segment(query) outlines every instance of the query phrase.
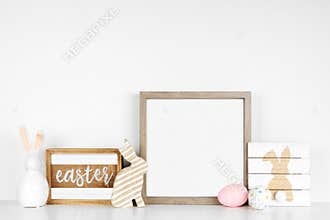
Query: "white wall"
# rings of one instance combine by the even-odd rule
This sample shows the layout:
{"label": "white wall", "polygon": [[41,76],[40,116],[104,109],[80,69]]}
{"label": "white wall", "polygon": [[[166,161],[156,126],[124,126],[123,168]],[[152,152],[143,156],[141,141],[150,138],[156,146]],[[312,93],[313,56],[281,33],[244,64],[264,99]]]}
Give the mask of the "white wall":
{"label": "white wall", "polygon": [[[116,1],[103,0],[87,1],[72,1],[64,0],[50,1],[33,0],[29,1],[1,0],[0,6],[0,150],[1,179],[0,184],[0,199],[16,199],[15,185],[23,173],[23,149],[18,134],[18,127],[25,123],[31,131],[41,127],[46,134],[45,145],[50,146],[110,146],[119,144],[123,137],[128,137],[134,145],[138,146],[138,126],[139,122],[138,91],[145,90],[249,90],[253,92],[253,106],[252,137],[254,141],[290,141],[310,143],[312,148],[312,197],[314,201],[330,201],[330,160],[329,134],[330,129],[330,5],[328,0],[274,0],[270,1],[252,0],[216,0]],[[102,16],[107,8],[120,8],[120,14],[107,26],[68,64],[61,57],[71,44]]]}

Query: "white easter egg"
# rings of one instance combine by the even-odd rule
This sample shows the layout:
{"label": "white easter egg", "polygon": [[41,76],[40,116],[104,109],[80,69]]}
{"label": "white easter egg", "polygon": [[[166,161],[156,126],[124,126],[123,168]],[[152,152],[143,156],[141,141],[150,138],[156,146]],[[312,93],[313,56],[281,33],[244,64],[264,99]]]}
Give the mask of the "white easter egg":
{"label": "white easter egg", "polygon": [[271,198],[271,192],[264,187],[260,186],[256,187],[256,188],[249,190],[248,198],[250,206],[256,209],[263,209],[267,207]]}

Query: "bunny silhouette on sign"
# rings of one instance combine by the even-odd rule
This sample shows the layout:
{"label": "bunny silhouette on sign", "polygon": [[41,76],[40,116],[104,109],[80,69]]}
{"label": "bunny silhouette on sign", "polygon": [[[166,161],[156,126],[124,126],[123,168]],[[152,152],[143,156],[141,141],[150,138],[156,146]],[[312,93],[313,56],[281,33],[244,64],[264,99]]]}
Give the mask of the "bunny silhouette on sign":
{"label": "bunny silhouette on sign", "polygon": [[43,141],[43,134],[39,131],[36,136],[36,140],[33,149],[28,139],[27,133],[25,128],[20,128],[20,134],[23,141],[24,147],[25,150],[28,154],[25,160],[25,166],[26,172],[19,186],[18,191],[18,200],[23,207],[40,207],[46,204],[49,192],[49,188],[47,180],[41,172],[41,164],[39,156],[39,152]]}
{"label": "bunny silhouette on sign", "polygon": [[135,200],[138,207],[142,207],[145,206],[141,193],[143,185],[143,177],[147,170],[147,164],[145,160],[137,156],[132,146],[131,146],[126,139],[124,144],[125,144],[124,148],[120,149],[120,151],[125,160],[131,163],[131,165],[119,171],[115,179],[113,186],[112,198],[111,199],[112,206],[117,207],[133,207],[133,200]]}
{"label": "bunny silhouette on sign", "polygon": [[[263,158],[263,161],[267,161],[271,163],[272,164],[272,168],[271,172],[273,175],[273,177],[268,184],[268,188],[269,190],[274,189],[281,189],[285,190],[286,200],[287,201],[292,201],[293,199],[292,186],[290,182],[284,174],[285,174],[289,173],[288,166],[290,159],[290,152],[289,147],[285,147],[281,153],[281,158],[277,158],[274,150],[272,150],[266,153]],[[277,192],[276,191],[272,191],[272,195],[274,199]]]}

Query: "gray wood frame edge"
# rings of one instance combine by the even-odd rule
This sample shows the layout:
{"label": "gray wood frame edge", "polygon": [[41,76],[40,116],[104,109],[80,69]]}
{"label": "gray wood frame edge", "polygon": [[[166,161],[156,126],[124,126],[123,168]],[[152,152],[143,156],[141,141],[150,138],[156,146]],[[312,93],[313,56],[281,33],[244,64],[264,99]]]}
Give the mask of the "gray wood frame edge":
{"label": "gray wood frame edge", "polygon": [[[196,92],[188,91],[189,92],[181,91],[141,91],[140,94],[140,151],[141,157],[147,161],[146,155],[147,151],[146,134],[146,107],[147,99],[243,99],[244,117],[244,163],[244,177],[243,181],[245,186],[248,187],[248,144],[251,139],[251,92],[247,91],[200,91]],[[149,204],[179,204],[194,205],[198,204],[202,205],[211,204],[220,204],[215,197],[148,197],[146,194],[146,174],[144,177],[143,189],[142,193],[146,203]]]}

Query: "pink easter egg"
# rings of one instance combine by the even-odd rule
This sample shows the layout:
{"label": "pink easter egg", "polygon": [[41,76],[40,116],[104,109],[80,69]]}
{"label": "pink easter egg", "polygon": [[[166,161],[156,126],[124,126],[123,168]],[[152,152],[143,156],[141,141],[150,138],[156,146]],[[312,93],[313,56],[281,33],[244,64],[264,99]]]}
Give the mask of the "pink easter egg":
{"label": "pink easter egg", "polygon": [[218,196],[218,200],[222,205],[230,207],[238,207],[243,205],[247,200],[248,196],[248,192],[245,186],[241,184],[231,184],[224,187],[219,191]]}

